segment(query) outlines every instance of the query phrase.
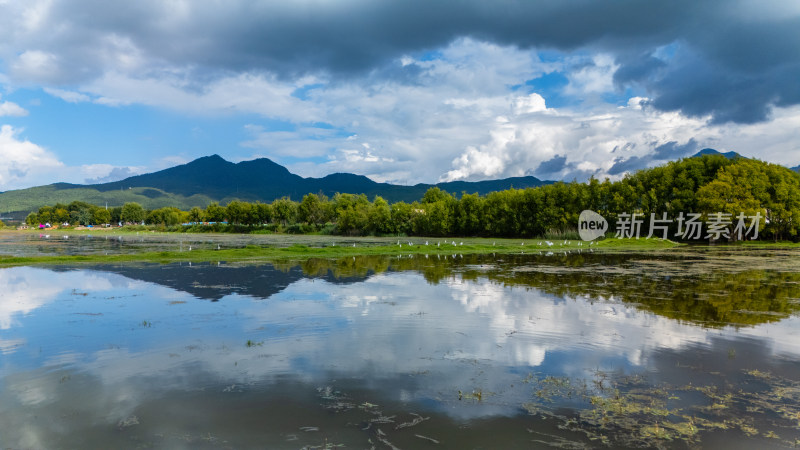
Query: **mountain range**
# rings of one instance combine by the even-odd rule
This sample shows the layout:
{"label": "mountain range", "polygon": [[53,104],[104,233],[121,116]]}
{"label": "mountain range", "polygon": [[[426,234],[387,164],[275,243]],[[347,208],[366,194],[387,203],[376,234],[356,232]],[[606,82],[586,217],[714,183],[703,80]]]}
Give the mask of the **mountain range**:
{"label": "mountain range", "polygon": [[[347,173],[334,173],[321,178],[303,177],[292,173],[284,167],[266,158],[234,163],[225,160],[217,154],[200,158],[188,163],[152,173],[139,175],[113,182],[87,185],[60,183],[0,193],[0,208],[3,218],[20,219],[41,206],[59,203],[67,204],[76,200],[98,205],[118,206],[128,202],[137,202],[148,209],[172,206],[187,210],[194,206],[203,207],[214,201],[224,204],[235,199],[252,202],[259,201],[267,203],[285,196],[299,201],[307,193],[320,193],[331,197],[337,193],[365,194],[371,199],[378,195],[390,202],[419,200],[429,188],[436,187],[457,195],[462,192],[484,194],[505,189],[534,187],[552,183],[530,176],[472,182],[458,181],[433,184],[399,185],[376,182],[364,176]],[[723,153],[706,147],[692,157],[717,154],[733,159],[745,157],[733,151]],[[800,164],[792,169],[800,173]]]}
{"label": "mountain range", "polygon": [[266,158],[234,163],[224,160],[219,154],[200,158],[188,163],[156,172],[134,176],[115,182],[87,185],[60,183],[0,193],[0,210],[4,216],[14,218],[23,217],[40,206],[71,202],[77,200],[99,205],[118,205],[134,201],[149,209],[172,206],[187,210],[194,206],[204,207],[214,201],[224,204],[234,199],[267,202],[286,196],[298,201],[307,193],[320,193],[331,197],[337,193],[365,194],[371,199],[378,194],[390,202],[420,200],[428,188],[435,187],[456,194],[463,192],[485,195],[490,192],[515,188],[535,187],[550,183],[531,176],[472,182],[459,181],[408,186],[376,182],[364,176],[347,173],[334,173],[321,178],[305,178],[290,172],[284,167]]}
{"label": "mountain range", "polygon": [[734,151],[725,152],[723,153],[711,148],[705,148],[692,155],[692,157],[698,157],[706,155],[720,155],[724,156],[729,159],[746,158]]}

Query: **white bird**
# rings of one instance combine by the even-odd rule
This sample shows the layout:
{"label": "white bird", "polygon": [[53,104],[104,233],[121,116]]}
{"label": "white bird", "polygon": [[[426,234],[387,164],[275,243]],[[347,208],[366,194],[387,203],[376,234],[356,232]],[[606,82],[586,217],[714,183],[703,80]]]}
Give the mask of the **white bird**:
{"label": "white bird", "polygon": [[524,242],[521,242],[521,246],[524,246]]}
{"label": "white bird", "polygon": [[543,245],[542,244],[541,240],[537,245],[539,246]]}
{"label": "white bird", "polygon": [[425,246],[428,246],[429,245],[428,241],[425,241]]}
{"label": "white bird", "polygon": [[217,250],[220,250],[220,246],[218,243]]}
{"label": "white bird", "polygon": [[413,246],[413,244],[410,240],[408,243],[409,246]]}
{"label": "white bird", "polygon": [[553,242],[547,241],[546,242],[546,243],[548,247],[552,247],[554,244]]}
{"label": "white bird", "polygon": [[354,242],[352,246],[355,247],[356,247],[356,245]]}
{"label": "white bird", "polygon": [[452,241],[452,245],[455,246],[456,246],[456,245],[455,241]]}
{"label": "white bird", "polygon": [[437,247],[440,247],[440,242],[437,242]]}
{"label": "white bird", "polygon": [[459,245],[463,246],[463,242],[460,242]]}

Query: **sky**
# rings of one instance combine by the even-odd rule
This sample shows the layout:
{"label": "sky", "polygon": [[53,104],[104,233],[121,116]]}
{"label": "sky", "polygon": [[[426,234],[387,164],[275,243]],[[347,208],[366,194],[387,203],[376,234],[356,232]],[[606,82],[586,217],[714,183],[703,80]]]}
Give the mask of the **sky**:
{"label": "sky", "polygon": [[243,0],[141,0],[124,2],[101,0],[0,0],[0,192],[57,182],[99,183],[159,170],[216,153],[232,163],[266,156],[301,176],[322,176],[340,171],[366,175],[375,181],[408,184],[490,179],[527,175],[556,180],[618,179],[632,171],[684,157],[708,147],[793,167],[800,164],[800,3],[795,0],[620,0],[600,1],[522,0],[402,1],[338,0],[261,1]]}

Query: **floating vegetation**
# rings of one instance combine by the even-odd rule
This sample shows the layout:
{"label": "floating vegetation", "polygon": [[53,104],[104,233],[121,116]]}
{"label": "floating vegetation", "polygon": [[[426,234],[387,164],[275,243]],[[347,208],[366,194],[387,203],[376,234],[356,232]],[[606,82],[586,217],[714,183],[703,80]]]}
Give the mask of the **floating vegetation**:
{"label": "floating vegetation", "polygon": [[431,442],[435,444],[440,444],[440,442],[438,440],[425,436],[419,434],[415,434],[414,436],[427,441]]}
{"label": "floating vegetation", "polygon": [[431,419],[428,417],[423,417],[420,415],[413,413],[410,414],[415,417],[412,421],[406,422],[400,424],[395,427],[395,430],[397,430],[410,427],[415,426],[425,421]]}
{"label": "floating vegetation", "polygon": [[248,339],[246,343],[246,345],[248,348],[258,346],[263,346],[264,342],[262,341],[255,341]]}
{"label": "floating vegetation", "polygon": [[301,450],[328,450],[338,448],[343,448],[347,447],[343,444],[336,444],[327,442],[327,438],[324,443],[320,445],[311,445],[302,447]]}
{"label": "floating vegetation", "polygon": [[[548,376],[540,378],[533,374],[524,379],[533,389],[532,400],[521,405],[529,414],[558,420],[560,429],[585,434],[590,440],[613,446],[660,447],[671,441],[681,441],[693,446],[701,444],[704,433],[722,430],[737,430],[749,437],[760,436],[779,441],[780,445],[795,446],[796,438],[789,436],[800,427],[800,382],[786,379],[756,370],[746,370],[748,389],[736,386],[695,385],[691,384],[680,386],[652,385],[641,375],[626,376],[597,371],[590,380]],[[768,381],[762,389],[756,390],[752,388],[753,381]],[[573,415],[564,415],[565,404],[573,404]],[[696,399],[693,394],[701,394],[700,400]],[[684,400],[684,395],[695,400]]]}
{"label": "floating vegetation", "polygon": [[139,418],[136,415],[132,415],[119,420],[117,424],[117,428],[121,430],[123,429],[132,427],[140,424]]}
{"label": "floating vegetation", "polygon": [[484,394],[481,389],[477,389],[472,391],[471,393],[465,393],[460,390],[458,392],[458,399],[460,400],[464,399],[469,400],[475,400],[481,402],[483,399]]}
{"label": "floating vegetation", "polygon": [[[350,396],[339,391],[330,386],[317,388],[318,395],[325,401],[323,407],[336,413],[353,412],[358,412],[362,413],[360,424],[357,425],[360,430],[368,434],[367,442],[373,445],[377,443],[391,449],[397,449],[384,429],[402,433],[411,428],[416,427],[431,419],[413,412],[407,413],[408,419],[403,420],[397,417],[401,414],[385,414],[377,404],[367,401],[355,402]],[[436,444],[440,443],[438,439],[414,433],[414,437]]]}

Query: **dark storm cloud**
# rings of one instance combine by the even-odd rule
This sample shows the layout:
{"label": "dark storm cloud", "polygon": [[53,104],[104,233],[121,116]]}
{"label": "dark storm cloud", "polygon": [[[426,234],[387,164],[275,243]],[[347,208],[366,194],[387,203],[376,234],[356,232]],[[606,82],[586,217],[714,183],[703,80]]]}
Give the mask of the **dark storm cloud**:
{"label": "dark storm cloud", "polygon": [[654,152],[652,156],[654,160],[673,160],[687,156],[695,152],[698,147],[698,143],[693,139],[691,139],[681,146],[677,141],[671,141],[655,147]]}
{"label": "dark storm cloud", "polygon": [[643,55],[642,57],[620,60],[621,66],[614,74],[614,82],[618,85],[623,85],[627,83],[636,82],[640,83],[644,82],[660,69],[666,68],[667,64],[663,61],[650,55]]}
{"label": "dark storm cloud", "polygon": [[606,172],[610,175],[617,175],[626,172],[633,172],[637,170],[645,168],[651,159],[647,157],[641,157],[633,156],[626,159],[619,159],[615,160],[615,164]]}
{"label": "dark storm cloud", "polygon": [[[46,16],[42,30],[22,43],[33,49],[54,54],[60,70],[40,72],[57,82],[75,82],[114,69],[119,63],[112,54],[129,43],[151,64],[142,71],[177,65],[194,69],[194,76],[264,70],[287,78],[309,73],[325,73],[335,77],[361,76],[404,54],[417,54],[441,47],[461,36],[524,48],[601,51],[613,54],[619,66],[614,80],[621,89],[635,84],[646,91],[656,109],[680,111],[691,116],[711,115],[714,122],[750,123],[767,119],[772,105],[800,104],[800,16],[782,13],[783,7],[779,2],[746,3],[725,0],[615,1],[492,1],[431,2],[426,0],[386,1],[224,2],[164,2],[160,1],[116,2],[85,0],[56,3]],[[0,31],[0,40],[22,39],[13,33]],[[22,54],[16,47],[4,54]],[[15,24],[0,22],[7,31]]]}
{"label": "dark storm cloud", "polygon": [[541,162],[534,172],[538,176],[546,176],[557,173],[563,170],[566,166],[566,162],[567,158],[566,156],[557,155],[549,160]]}
{"label": "dark storm cloud", "polygon": [[632,172],[649,167],[658,161],[671,160],[676,160],[688,156],[696,151],[699,145],[694,139],[690,139],[684,144],[680,144],[676,141],[671,141],[655,146],[652,152],[642,156],[632,156],[627,158],[621,157],[615,158],[614,165],[606,172],[610,175],[617,175],[626,172]]}

